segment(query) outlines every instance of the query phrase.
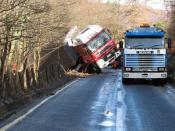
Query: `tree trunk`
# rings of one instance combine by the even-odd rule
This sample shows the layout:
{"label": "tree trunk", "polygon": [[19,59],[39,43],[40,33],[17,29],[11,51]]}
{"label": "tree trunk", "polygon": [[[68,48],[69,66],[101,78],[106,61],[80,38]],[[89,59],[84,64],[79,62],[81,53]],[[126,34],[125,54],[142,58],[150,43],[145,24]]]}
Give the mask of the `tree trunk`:
{"label": "tree trunk", "polygon": [[7,63],[8,54],[10,47],[9,38],[10,30],[11,30],[8,26],[7,29],[5,30],[7,30],[5,39],[5,43],[4,48],[1,59],[1,64],[0,73],[1,77],[0,84],[0,97],[3,98],[4,96],[5,89],[3,88],[5,88],[4,83],[4,77],[6,70],[7,66],[6,61]]}

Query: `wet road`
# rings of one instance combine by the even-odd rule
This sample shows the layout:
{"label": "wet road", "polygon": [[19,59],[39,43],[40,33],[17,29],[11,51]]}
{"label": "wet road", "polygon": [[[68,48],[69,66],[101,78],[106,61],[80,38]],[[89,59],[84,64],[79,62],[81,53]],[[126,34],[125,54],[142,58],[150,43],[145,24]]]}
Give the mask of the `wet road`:
{"label": "wet road", "polygon": [[173,88],[169,84],[162,86],[155,86],[151,84],[146,83],[123,85],[121,79],[121,70],[106,70],[103,74],[87,77],[89,78],[83,78],[71,83],[71,84],[40,106],[31,110],[27,115],[24,115],[19,119],[9,124],[0,130],[5,129],[9,131],[175,131],[175,92]]}

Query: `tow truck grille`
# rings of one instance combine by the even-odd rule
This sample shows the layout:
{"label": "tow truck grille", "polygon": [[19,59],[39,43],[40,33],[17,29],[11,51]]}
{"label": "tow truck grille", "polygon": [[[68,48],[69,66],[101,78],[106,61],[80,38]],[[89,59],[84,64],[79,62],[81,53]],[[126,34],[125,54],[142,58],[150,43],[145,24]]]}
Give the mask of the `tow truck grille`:
{"label": "tow truck grille", "polygon": [[125,55],[125,67],[165,67],[165,55],[163,54],[158,54],[148,55],[140,54],[142,55],[134,54],[127,54],[129,55]]}

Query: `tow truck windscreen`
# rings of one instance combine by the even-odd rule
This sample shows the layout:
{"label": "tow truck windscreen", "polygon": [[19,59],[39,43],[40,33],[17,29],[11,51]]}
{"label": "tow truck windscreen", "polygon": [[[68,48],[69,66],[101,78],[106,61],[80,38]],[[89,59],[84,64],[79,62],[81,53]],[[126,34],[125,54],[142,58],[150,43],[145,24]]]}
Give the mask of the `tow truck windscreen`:
{"label": "tow truck windscreen", "polygon": [[89,44],[87,44],[90,51],[93,52],[94,52],[101,47],[107,43],[111,38],[109,34],[104,31],[101,33],[93,39],[92,40],[87,43]]}
{"label": "tow truck windscreen", "polygon": [[164,48],[165,44],[164,46],[164,38],[162,37],[128,37],[130,38],[126,38],[126,42],[125,44],[126,48],[139,48],[137,49],[142,48],[157,48],[161,49],[159,48]]}

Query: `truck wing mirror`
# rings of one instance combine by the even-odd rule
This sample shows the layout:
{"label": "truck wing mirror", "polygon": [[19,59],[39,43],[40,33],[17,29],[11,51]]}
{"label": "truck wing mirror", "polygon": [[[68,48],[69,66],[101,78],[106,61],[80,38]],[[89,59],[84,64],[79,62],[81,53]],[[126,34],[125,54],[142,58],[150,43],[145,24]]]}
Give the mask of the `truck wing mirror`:
{"label": "truck wing mirror", "polygon": [[123,47],[123,41],[119,41],[119,48],[122,49]]}
{"label": "truck wing mirror", "polygon": [[168,38],[168,48],[170,49],[172,46],[172,39],[170,38]]}
{"label": "truck wing mirror", "polygon": [[110,36],[112,39],[112,34],[110,30],[106,28],[105,30]]}
{"label": "truck wing mirror", "polygon": [[111,31],[108,29],[105,30],[110,34],[111,34]]}

